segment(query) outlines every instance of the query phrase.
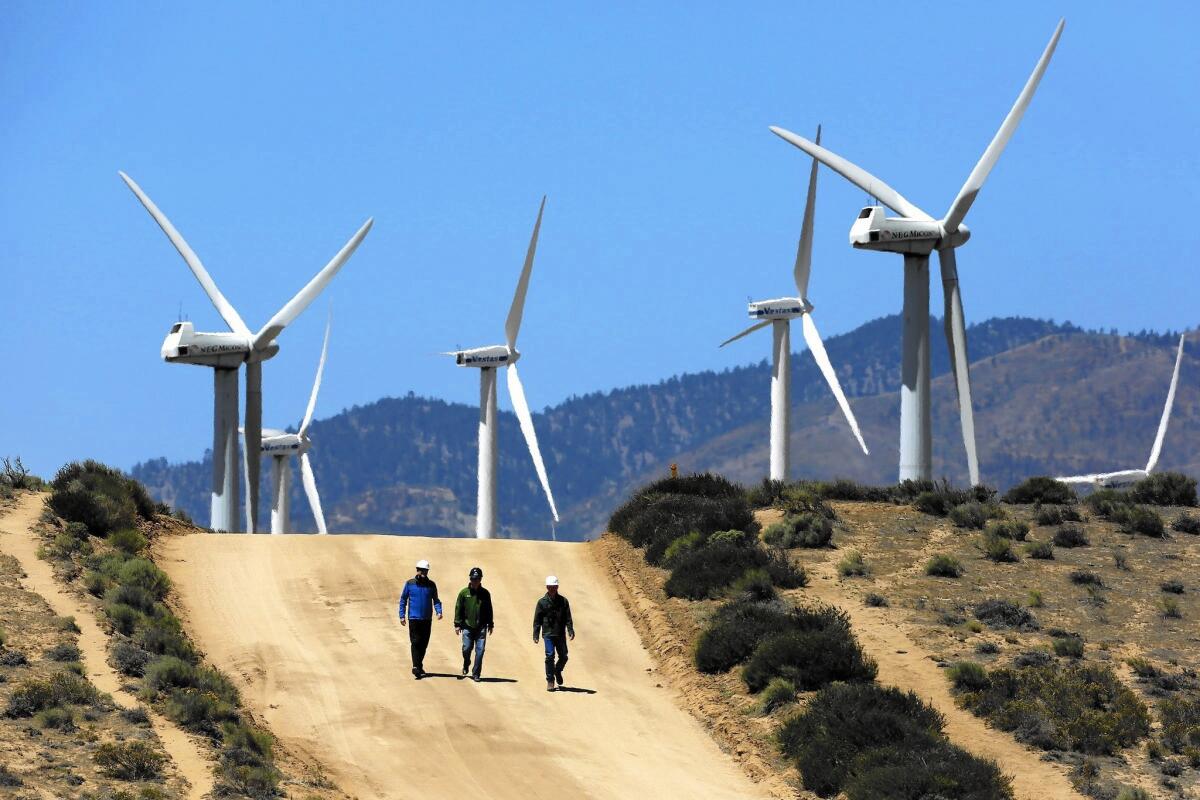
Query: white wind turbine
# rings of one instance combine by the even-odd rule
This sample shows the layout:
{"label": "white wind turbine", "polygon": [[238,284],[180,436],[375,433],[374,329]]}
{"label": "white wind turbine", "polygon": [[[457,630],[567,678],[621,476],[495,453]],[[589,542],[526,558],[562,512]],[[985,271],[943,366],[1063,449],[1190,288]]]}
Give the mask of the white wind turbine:
{"label": "white wind turbine", "polygon": [[942,220],[936,220],[873,175],[828,150],[789,131],[773,126],[772,131],[836,172],[902,216],[886,217],[882,205],[863,208],[850,231],[850,243],[855,248],[902,253],[904,261],[903,345],[901,403],[900,480],[932,478],[929,325],[929,254],[938,251],[945,299],[944,325],[959,402],[960,418],[971,484],[979,482],[964,318],[954,251],[968,240],[970,232],[962,222],[985,181],[1017,127],[1045,71],[1061,35],[1065,21],[1061,21],[1015,103]]}
{"label": "white wind turbine", "polygon": [[510,398],[532,458],[537,475],[548,501],[554,522],[559,519],[536,436],[530,411],[515,363],[521,356],[516,344],[535,254],[545,201],[543,197],[522,270],[505,325],[506,344],[443,353],[455,356],[458,366],[480,368],[480,413],[478,433],[478,476],[476,536],[482,539],[492,538],[496,533],[497,463],[497,405],[496,370],[507,366],[507,382]]}
{"label": "white wind turbine", "polygon": [[161,355],[167,362],[192,364],[213,367],[215,387],[213,469],[210,527],[218,531],[237,531],[239,510],[237,480],[238,387],[237,372],[242,363],[246,364],[246,400],[244,433],[246,452],[244,477],[247,489],[246,532],[255,532],[259,502],[259,478],[261,466],[262,362],[274,356],[280,348],[275,339],[319,294],[354,252],[373,225],[370,218],[326,265],[256,333],[251,332],[236,310],[222,294],[198,257],[172,224],[135,182],[121,171],[121,177],[174,245],[229,328],[230,332],[207,333],[195,331],[191,322],[179,322],[172,326],[161,348]]}
{"label": "white wind turbine", "polygon": [[1165,404],[1148,461],[1144,469],[1129,469],[1106,473],[1060,477],[1055,480],[1072,484],[1090,484],[1097,487],[1115,487],[1127,485],[1149,476],[1157,464],[1167,429],[1170,415],[1174,402],[1184,348],[1186,334],[1180,336],[1173,372]]}
{"label": "white wind turbine", "polygon": [[313,386],[304,416],[296,433],[289,433],[283,430],[263,429],[261,453],[272,457],[271,483],[273,492],[271,510],[271,534],[284,534],[290,532],[290,484],[291,476],[290,457],[299,456],[302,483],[319,533],[326,534],[327,530],[314,475],[308,453],[313,444],[307,433],[311,423],[326,361],[331,324],[327,322],[325,337]]}
{"label": "white wind turbine", "polygon": [[[814,308],[807,296],[810,273],[818,164],[815,158],[812,164],[807,198],[793,274],[798,296],[751,302],[749,306],[749,316],[758,322],[722,343],[722,347],[770,324],[773,330],[771,391],[770,478],[774,480],[787,480],[789,471],[790,389],[790,320],[801,317],[804,338],[864,454],[870,454],[849,404],[842,390],[811,315]],[[821,131],[818,125],[816,143],[820,143]]]}

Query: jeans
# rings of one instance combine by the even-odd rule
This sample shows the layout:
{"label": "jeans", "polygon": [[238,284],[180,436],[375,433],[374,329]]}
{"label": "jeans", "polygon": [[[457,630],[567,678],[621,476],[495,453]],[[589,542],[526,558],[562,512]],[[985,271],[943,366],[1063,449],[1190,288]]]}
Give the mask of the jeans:
{"label": "jeans", "polygon": [[423,662],[430,639],[432,619],[409,619],[408,623],[413,671],[423,672]]}
{"label": "jeans", "polygon": [[485,628],[481,628],[477,632],[473,632],[468,628],[462,628],[462,649],[464,669],[470,666],[471,652],[474,648],[475,657],[472,676],[477,679],[481,676],[482,663],[486,644],[487,633]]}
{"label": "jeans", "polygon": [[[545,665],[547,682],[551,682],[561,675],[563,669],[568,659],[568,648],[566,636],[543,636],[545,651]],[[555,663],[555,656],[556,652],[558,657],[557,663]]]}

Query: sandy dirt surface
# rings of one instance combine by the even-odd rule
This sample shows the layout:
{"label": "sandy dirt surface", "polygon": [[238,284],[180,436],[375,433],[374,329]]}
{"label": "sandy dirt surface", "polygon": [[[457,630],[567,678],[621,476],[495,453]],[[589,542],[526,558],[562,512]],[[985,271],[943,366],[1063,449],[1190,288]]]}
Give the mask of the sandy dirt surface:
{"label": "sandy dirt surface", "polygon": [[[652,664],[606,576],[587,545],[378,536],[240,536],[194,535],[161,542],[160,562],[176,583],[187,628],[211,659],[235,679],[245,699],[287,745],[320,759],[343,789],[362,798],[457,797],[522,798],[768,798],[656,682]],[[489,643],[482,684],[460,679],[461,653],[448,612],[470,566],[481,566],[496,607],[497,630]],[[566,673],[568,691],[546,692],[542,648],[531,641],[532,612],[547,574],[557,574],[574,611],[577,632]],[[429,558],[448,616],[435,624],[425,668],[435,676],[419,682],[412,679],[407,631],[398,624],[395,601],[418,558]]]}
{"label": "sandy dirt surface", "polygon": [[[81,631],[78,642],[88,679],[101,691],[110,694],[120,706],[133,707],[140,705],[136,697],[121,688],[120,676],[107,662],[108,637],[100,627],[90,609],[77,598],[68,593],[55,578],[50,564],[36,557],[40,538],[30,529],[38,520],[44,505],[44,495],[30,493],[22,496],[16,508],[0,517],[0,550],[16,558],[27,576],[22,582],[25,589],[44,598],[56,615],[73,617]],[[210,792],[214,784],[211,762],[206,758],[204,746],[147,707],[153,728],[170,757],[172,763],[189,785],[187,797],[191,800],[198,800]]]}

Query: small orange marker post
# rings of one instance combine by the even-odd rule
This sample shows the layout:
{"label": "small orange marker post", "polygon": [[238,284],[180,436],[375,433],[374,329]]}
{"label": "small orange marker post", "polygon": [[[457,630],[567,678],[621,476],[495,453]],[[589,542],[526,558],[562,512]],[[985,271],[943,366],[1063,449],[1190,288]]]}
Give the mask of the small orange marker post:
{"label": "small orange marker post", "polygon": [[677,478],[678,476],[678,467],[677,463],[670,463],[670,475],[672,479]]}

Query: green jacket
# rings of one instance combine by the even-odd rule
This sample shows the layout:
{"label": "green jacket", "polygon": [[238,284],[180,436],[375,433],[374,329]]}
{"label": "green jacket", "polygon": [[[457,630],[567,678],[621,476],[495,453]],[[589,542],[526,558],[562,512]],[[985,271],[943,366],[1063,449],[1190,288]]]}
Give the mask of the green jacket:
{"label": "green jacket", "polygon": [[456,600],[454,614],[454,628],[467,628],[476,633],[485,628],[490,632],[494,627],[493,607],[489,591],[481,586],[478,590],[472,590],[469,586],[463,588],[459,593]]}
{"label": "green jacket", "polygon": [[535,639],[541,634],[545,636],[560,637],[567,633],[574,637],[573,621],[569,603],[565,597],[560,594],[552,598],[548,592],[536,604],[533,622],[533,635]]}

